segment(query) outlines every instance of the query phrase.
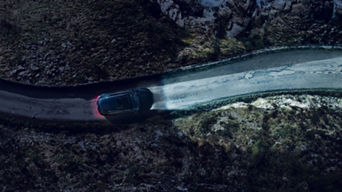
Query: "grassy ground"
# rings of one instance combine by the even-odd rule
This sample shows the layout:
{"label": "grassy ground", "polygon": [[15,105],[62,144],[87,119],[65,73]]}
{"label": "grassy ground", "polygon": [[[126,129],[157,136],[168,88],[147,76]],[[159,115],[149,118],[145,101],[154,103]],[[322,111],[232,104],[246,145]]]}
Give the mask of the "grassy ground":
{"label": "grassy ground", "polygon": [[165,116],[158,116],[136,124],[124,125],[113,125],[113,129],[122,131],[75,133],[66,131],[57,133],[45,132],[34,128],[16,127],[0,124],[0,189],[4,191],[145,191],[339,191],[342,185],[341,181],[342,159],[341,131],[342,117],[341,99],[330,97],[315,97],[303,96],[279,96],[256,100],[249,103],[238,103],[208,112],[175,119]]}
{"label": "grassy ground", "polygon": [[19,1],[0,1],[0,23],[1,27],[0,46],[0,72],[2,77],[9,77],[22,82],[42,84],[72,84],[126,78],[163,71],[168,68],[177,67],[174,63],[177,51],[185,45],[180,39],[186,36],[186,32],[161,14],[159,7],[147,0],[128,1],[120,0],[108,0],[98,1],[88,0],[84,1],[42,0],[36,1],[31,0]]}
{"label": "grassy ground", "polygon": [[[271,46],[314,44],[325,44],[332,45],[341,44],[341,24],[335,19],[315,16],[313,5],[305,8],[305,12],[297,8],[289,12],[282,12],[277,16],[264,20],[260,18],[247,27],[244,33],[235,38],[227,38],[220,36],[218,30],[206,33],[198,31],[189,32],[179,27],[169,18],[161,13],[159,5],[155,1],[145,0],[77,0],[73,1],[55,0],[22,0],[12,1],[0,1],[0,77],[31,84],[44,85],[70,85],[129,78],[157,73],[187,65],[202,63],[240,54],[250,50],[260,49]],[[218,21],[217,25],[226,28]]]}

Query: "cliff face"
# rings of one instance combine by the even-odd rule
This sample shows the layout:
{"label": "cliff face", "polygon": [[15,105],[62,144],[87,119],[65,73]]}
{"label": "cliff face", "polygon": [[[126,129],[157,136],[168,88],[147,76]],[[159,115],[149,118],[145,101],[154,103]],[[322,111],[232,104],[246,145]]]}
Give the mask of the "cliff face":
{"label": "cliff face", "polygon": [[179,25],[193,31],[200,32],[213,32],[218,24],[225,28],[226,36],[236,36],[247,27],[251,20],[253,14],[256,9],[256,2],[251,0],[245,1],[212,0],[198,0],[200,1],[192,0],[156,0],[160,6],[163,13],[167,15]]}
{"label": "cliff face", "polygon": [[342,15],[342,1],[340,0],[334,0],[334,8],[333,17],[338,17]]}
{"label": "cliff face", "polygon": [[[271,30],[276,23],[277,31],[281,30],[285,33],[288,33],[288,28],[293,28],[293,34],[304,31],[309,33],[317,28],[314,24],[325,25],[330,25],[322,28],[331,29],[341,26],[340,18],[342,3],[340,0],[314,0],[310,1],[298,0],[245,0],[243,1],[237,0],[157,0],[163,13],[167,15],[179,25],[188,29],[193,32],[208,33],[213,33],[221,37],[232,37],[247,36],[256,29],[262,30],[258,35],[264,36],[263,31]],[[311,43],[320,43],[315,41]]]}

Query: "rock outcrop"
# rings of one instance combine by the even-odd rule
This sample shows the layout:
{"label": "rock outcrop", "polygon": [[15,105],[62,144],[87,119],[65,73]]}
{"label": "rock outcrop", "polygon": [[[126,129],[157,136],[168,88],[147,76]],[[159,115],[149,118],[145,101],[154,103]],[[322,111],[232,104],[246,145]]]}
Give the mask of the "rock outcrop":
{"label": "rock outcrop", "polygon": [[333,17],[340,16],[342,15],[342,0],[334,0],[334,13]]}
{"label": "rock outcrop", "polygon": [[255,11],[255,2],[252,0],[243,1],[221,0],[157,0],[157,1],[161,8],[162,12],[176,22],[179,26],[184,27],[193,31],[198,32],[204,32],[204,33],[216,31],[224,31],[226,36],[233,37],[237,35],[247,27],[251,20],[253,12]]}
{"label": "rock outcrop", "polygon": [[342,0],[314,0],[309,2],[302,0],[226,0],[157,0],[157,3],[160,5],[162,12],[173,20],[180,26],[195,32],[208,33],[214,33],[226,37],[236,37],[247,30],[253,27],[262,25],[268,21],[275,19],[280,16],[301,17],[299,18],[306,17],[312,19],[312,23],[322,19],[324,20],[334,18],[333,15],[342,13]]}

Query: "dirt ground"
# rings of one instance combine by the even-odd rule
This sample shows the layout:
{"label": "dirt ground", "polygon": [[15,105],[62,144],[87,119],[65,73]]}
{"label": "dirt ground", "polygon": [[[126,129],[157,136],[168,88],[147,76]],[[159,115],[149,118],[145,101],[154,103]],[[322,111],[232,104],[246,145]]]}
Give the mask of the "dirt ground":
{"label": "dirt ground", "polygon": [[342,128],[342,102],[340,98],[302,95],[296,96],[286,95],[258,99],[248,103],[237,103],[219,108],[210,112],[200,112],[187,116],[156,116],[139,123],[124,125],[113,125],[113,131],[73,132],[65,130],[46,131],[32,127],[15,126],[10,123],[0,123],[0,185],[2,191],[223,191],[337,191],[341,190],[342,156]]}

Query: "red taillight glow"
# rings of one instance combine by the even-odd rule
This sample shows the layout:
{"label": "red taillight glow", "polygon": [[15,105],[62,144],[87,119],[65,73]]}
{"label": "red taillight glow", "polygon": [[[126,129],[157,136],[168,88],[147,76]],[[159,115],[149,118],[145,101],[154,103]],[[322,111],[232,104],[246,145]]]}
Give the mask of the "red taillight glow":
{"label": "red taillight glow", "polygon": [[100,96],[99,94],[96,98],[91,100],[91,102],[93,114],[96,118],[102,119],[106,118],[101,114],[99,113],[97,105],[97,102]]}

